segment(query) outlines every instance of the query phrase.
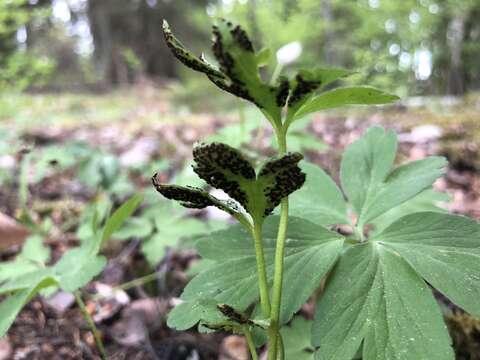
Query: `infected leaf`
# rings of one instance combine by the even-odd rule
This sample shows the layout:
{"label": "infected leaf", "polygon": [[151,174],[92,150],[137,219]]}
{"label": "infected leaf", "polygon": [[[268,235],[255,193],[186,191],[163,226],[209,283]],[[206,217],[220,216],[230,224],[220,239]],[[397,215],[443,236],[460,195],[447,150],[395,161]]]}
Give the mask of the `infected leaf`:
{"label": "infected leaf", "polygon": [[182,186],[158,183],[156,173],[152,178],[152,182],[157,191],[162,194],[165,198],[178,201],[179,204],[187,208],[202,209],[208,206],[214,206],[226,212],[234,217],[242,223],[248,224],[248,221],[235,201],[227,200],[222,200],[218,199],[202,189],[188,186]]}
{"label": "infected leaf", "polygon": [[223,78],[223,74],[208,63],[204,60],[195,56],[188,51],[184,46],[172,33],[169,26],[168,22],[164,20],[163,23],[163,31],[166,42],[175,57],[188,67],[192,69],[206,74],[212,76]]}
{"label": "infected leaf", "polygon": [[164,35],[168,45],[174,56],[187,66],[206,75],[216,86],[223,90],[253,103],[262,110],[273,124],[280,125],[281,107],[277,106],[277,88],[264,83],[259,74],[259,68],[265,65],[269,57],[268,49],[256,52],[253,45],[246,32],[241,27],[221,18],[212,30],[213,36],[212,51],[221,69],[217,69],[207,62],[203,57],[199,58],[190,53],[183,45],[171,32],[166,21],[164,25]]}
{"label": "infected leaf", "polygon": [[305,180],[305,175],[298,166],[298,162],[304,157],[298,153],[289,153],[279,158],[271,159],[264,164],[257,176],[253,167],[243,156],[239,151],[225,144],[218,143],[196,145],[193,152],[195,162],[194,171],[211,186],[221,189],[231,197],[240,203],[247,212],[255,219],[260,219],[270,214],[283,198],[301,187]]}

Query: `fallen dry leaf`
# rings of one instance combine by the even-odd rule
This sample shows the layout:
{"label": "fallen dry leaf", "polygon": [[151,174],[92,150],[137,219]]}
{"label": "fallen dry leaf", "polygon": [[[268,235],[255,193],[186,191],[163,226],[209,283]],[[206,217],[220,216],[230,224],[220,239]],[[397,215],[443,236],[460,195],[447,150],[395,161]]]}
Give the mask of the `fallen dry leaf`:
{"label": "fallen dry leaf", "polygon": [[12,349],[8,336],[4,336],[6,337],[0,338],[0,360],[6,360],[11,358],[12,353]]}
{"label": "fallen dry leaf", "polygon": [[249,359],[249,356],[245,339],[241,336],[231,335],[224,338],[221,345],[221,352],[224,356],[219,359],[226,359],[245,360]]}
{"label": "fallen dry leaf", "polygon": [[18,223],[12,218],[0,212],[0,251],[6,249],[15,245],[19,245],[23,244],[26,238],[30,233],[26,228]]}

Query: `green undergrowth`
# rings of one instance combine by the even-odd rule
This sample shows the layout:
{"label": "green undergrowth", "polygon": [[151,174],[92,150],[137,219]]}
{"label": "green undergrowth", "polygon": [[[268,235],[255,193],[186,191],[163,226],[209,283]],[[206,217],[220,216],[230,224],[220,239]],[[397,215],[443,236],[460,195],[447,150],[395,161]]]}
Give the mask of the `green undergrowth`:
{"label": "green undergrowth", "polygon": [[188,110],[170,107],[172,94],[170,90],[151,87],[144,89],[133,86],[132,87],[104,93],[47,93],[33,94],[12,92],[0,94],[0,125],[7,124],[18,129],[27,129],[51,125],[68,128],[86,126],[110,126],[114,124],[122,124],[134,126],[163,123],[206,123],[206,115],[192,115]]}

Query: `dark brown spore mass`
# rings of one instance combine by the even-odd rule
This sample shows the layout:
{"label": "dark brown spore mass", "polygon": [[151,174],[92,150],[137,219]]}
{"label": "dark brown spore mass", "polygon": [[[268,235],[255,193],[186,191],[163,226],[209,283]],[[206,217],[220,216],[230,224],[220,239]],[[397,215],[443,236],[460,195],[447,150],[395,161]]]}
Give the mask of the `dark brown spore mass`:
{"label": "dark brown spore mass", "polygon": [[217,307],[222,314],[230,320],[236,323],[241,324],[248,324],[252,323],[250,319],[249,319],[244,315],[238,312],[232,307],[226,304],[218,304]]}
{"label": "dark brown spore mass", "polygon": [[309,94],[314,91],[320,87],[321,83],[320,81],[313,81],[304,79],[302,75],[298,74],[296,78],[297,83],[293,90],[291,95],[289,99],[289,106],[293,105],[302,99],[305,95]]}
{"label": "dark brown spore mass", "polygon": [[288,78],[284,77],[280,78],[280,83],[276,90],[276,103],[278,107],[282,107],[286,104],[287,98],[289,94],[290,88],[290,84]]}
{"label": "dark brown spore mass", "polygon": [[167,199],[179,201],[182,206],[189,208],[194,208],[201,209],[206,207],[215,205],[210,196],[201,189],[196,188],[192,187],[185,187],[176,185],[162,184],[158,183],[156,179],[156,173],[152,178],[152,182],[157,191],[163,195]]}
{"label": "dark brown spore mass", "polygon": [[296,167],[299,161],[303,160],[303,154],[296,152],[291,152],[279,158],[275,158],[265,163],[262,167],[260,171],[259,176],[267,176],[279,172],[284,171],[293,167]]}
{"label": "dark brown spore mass", "polygon": [[253,53],[254,51],[253,45],[246,32],[241,27],[237,25],[231,32],[232,36],[237,43],[241,48],[245,50]]}
{"label": "dark brown spore mass", "polygon": [[242,177],[246,179],[255,179],[255,171],[251,164],[245,159],[239,151],[225,144],[219,143],[213,143],[209,144],[202,144],[194,148],[193,153],[195,164],[193,169],[198,176],[214,187],[221,189],[231,197],[239,202],[245,209],[248,200],[245,192],[240,187],[237,181],[232,180],[228,180],[224,173],[229,172],[234,175]]}
{"label": "dark brown spore mass", "polygon": [[[225,81],[221,78],[216,77],[211,74],[207,74],[210,80],[221,89],[246,100],[252,102],[259,107],[262,108],[264,107],[252,97],[245,84],[238,76],[235,71],[235,59],[225,48],[223,37],[218,26],[213,26],[212,29],[213,36],[212,51],[220,66],[221,71],[227,75],[229,82]],[[240,46],[244,46],[251,47],[245,43],[245,37],[249,41],[246,33],[242,30],[235,30],[237,27],[231,31],[232,35],[239,45]],[[244,40],[235,39],[235,36],[239,37]],[[227,26],[231,27],[232,25],[227,22]],[[242,45],[237,41],[241,41],[243,45]],[[237,35],[233,34],[234,30]],[[240,34],[243,32],[244,36]],[[251,49],[253,52],[253,47]]]}
{"label": "dark brown spore mass", "polygon": [[271,204],[265,210],[264,215],[267,216],[272,212],[275,207],[279,205],[282,199],[300,188],[305,183],[306,176],[298,166],[298,162],[304,158],[300,153],[289,153],[278,159],[272,160],[266,163],[262,168],[258,176],[274,176],[274,180],[273,184],[265,188],[264,193]]}
{"label": "dark brown spore mass", "polygon": [[197,71],[204,73],[208,75],[213,75],[222,78],[223,76],[222,74],[203,61],[192,56],[178,41],[168,29],[164,29],[164,35],[167,45],[171,51],[174,56],[185,65],[190,68]]}

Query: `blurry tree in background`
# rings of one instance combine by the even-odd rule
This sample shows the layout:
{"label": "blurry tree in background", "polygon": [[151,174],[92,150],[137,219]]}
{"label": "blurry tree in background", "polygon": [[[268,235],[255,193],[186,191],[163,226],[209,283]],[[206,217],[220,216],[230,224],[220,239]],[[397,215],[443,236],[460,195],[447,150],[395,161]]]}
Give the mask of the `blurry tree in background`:
{"label": "blurry tree in background", "polygon": [[300,66],[322,65],[341,66],[357,69],[362,76],[358,80],[405,94],[430,94],[435,93],[462,94],[465,90],[480,89],[480,70],[477,64],[480,57],[480,0],[324,0],[250,0],[246,1],[229,1],[210,8],[210,15],[230,17],[248,27],[250,31],[262,36],[261,42],[275,49],[286,43],[299,40],[308,52],[303,55]]}
{"label": "blurry tree in background", "polygon": [[257,41],[268,45],[274,51],[289,42],[298,41],[307,49],[292,67],[330,66],[354,68],[360,72],[356,79],[405,95],[426,94],[459,94],[480,88],[480,70],[478,63],[480,56],[480,0],[201,0],[1,0],[0,5],[0,80],[1,84],[17,84],[22,88],[35,85],[50,73],[55,63],[56,69],[45,88],[71,88],[88,85],[108,87],[135,82],[142,76],[154,79],[173,78],[179,76],[173,58],[167,53],[161,34],[162,19],[166,18],[192,49],[203,49],[208,42],[204,24],[211,22],[213,17],[223,16],[242,23]]}
{"label": "blurry tree in background", "polygon": [[44,84],[54,67],[54,63],[46,57],[40,56],[26,46],[27,32],[27,26],[40,22],[48,16],[48,13],[41,9],[31,7],[26,0],[5,0],[0,2],[0,90],[22,90],[30,86]]}
{"label": "blurry tree in background", "polygon": [[162,37],[162,19],[167,18],[178,26],[183,33],[190,41],[194,42],[202,37],[197,29],[191,25],[191,14],[198,11],[205,12],[206,0],[194,1],[183,0],[167,1],[148,0],[144,1],[120,0],[88,0],[88,16],[94,47],[94,59],[98,72],[106,83],[111,84],[125,83],[133,81],[136,72],[140,71],[151,77],[174,77],[176,73],[175,68],[176,64],[167,49]]}

